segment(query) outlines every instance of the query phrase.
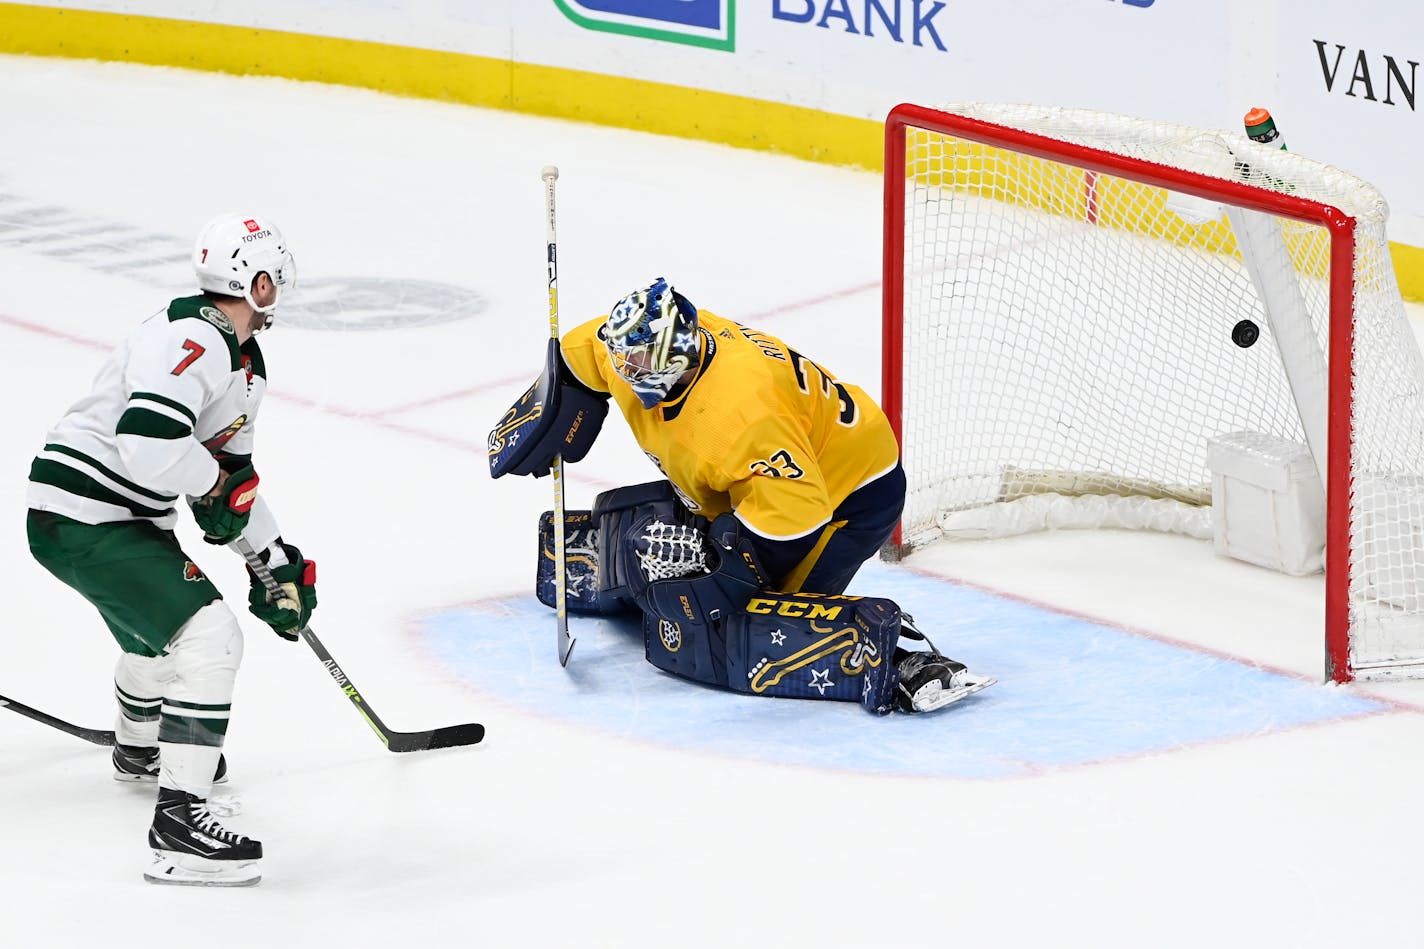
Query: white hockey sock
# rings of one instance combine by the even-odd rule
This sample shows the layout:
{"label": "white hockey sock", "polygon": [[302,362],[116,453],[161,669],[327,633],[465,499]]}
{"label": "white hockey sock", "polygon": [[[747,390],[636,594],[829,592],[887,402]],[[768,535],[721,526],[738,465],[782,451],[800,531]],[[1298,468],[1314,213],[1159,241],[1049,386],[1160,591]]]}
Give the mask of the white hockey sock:
{"label": "white hockey sock", "polygon": [[221,754],[221,747],[159,741],[160,786],[184,791],[204,800],[208,798],[212,787],[214,774]]}
{"label": "white hockey sock", "polygon": [[115,726],[116,743],[124,745],[154,747],[158,744],[161,699],[170,664],[167,657],[148,657],[125,653],[118,658],[114,674],[115,696],[119,708]]}
{"label": "white hockey sock", "polygon": [[216,601],[202,608],[176,633],[168,648],[172,674],[163,694],[159,734],[160,760],[159,786],[186,792],[207,799],[227,728],[235,678],[243,653],[242,633],[236,619],[225,603]]}

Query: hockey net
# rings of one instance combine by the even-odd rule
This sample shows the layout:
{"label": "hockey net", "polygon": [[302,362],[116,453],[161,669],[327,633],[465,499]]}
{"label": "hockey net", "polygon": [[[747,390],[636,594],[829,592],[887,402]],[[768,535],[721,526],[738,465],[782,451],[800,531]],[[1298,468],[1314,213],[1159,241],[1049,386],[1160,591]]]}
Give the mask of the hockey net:
{"label": "hockey net", "polygon": [[[901,441],[910,490],[896,543],[904,550],[944,537],[990,537],[1053,526],[1147,527],[1210,537],[1212,478],[1206,459],[1209,438],[1249,432],[1305,445],[1326,488],[1326,673],[1329,678],[1424,676],[1424,373],[1391,266],[1385,228],[1387,206],[1375,188],[1341,170],[1231,134],[1086,111],[1026,106],[974,104],[933,109],[905,104],[892,111],[886,126],[883,400]],[[1253,346],[1232,335],[1245,320],[1259,332]]]}

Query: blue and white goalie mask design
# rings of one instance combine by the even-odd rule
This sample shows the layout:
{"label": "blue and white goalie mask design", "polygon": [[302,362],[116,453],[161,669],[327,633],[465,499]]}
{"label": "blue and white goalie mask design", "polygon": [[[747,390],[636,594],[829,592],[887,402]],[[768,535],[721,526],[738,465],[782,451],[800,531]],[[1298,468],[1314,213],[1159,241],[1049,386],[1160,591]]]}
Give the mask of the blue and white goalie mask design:
{"label": "blue and white goalie mask design", "polygon": [[682,375],[698,364],[698,329],[696,308],[668,284],[664,278],[658,278],[650,287],[629,293],[615,305],[600,332],[615,370],[631,387],[645,409],[650,409],[665,400]]}

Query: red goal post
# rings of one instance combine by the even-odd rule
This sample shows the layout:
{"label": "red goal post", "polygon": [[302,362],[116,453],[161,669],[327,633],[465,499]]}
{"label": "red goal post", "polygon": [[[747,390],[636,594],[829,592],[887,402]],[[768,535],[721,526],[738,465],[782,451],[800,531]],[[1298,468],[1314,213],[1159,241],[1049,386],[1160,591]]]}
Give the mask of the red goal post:
{"label": "red goal post", "polygon": [[[948,534],[992,536],[1045,526],[1022,516],[1027,495],[1117,501],[1132,498],[1211,516],[1207,441],[1237,431],[1307,445],[1325,488],[1325,610],[1327,678],[1424,676],[1424,374],[1390,265],[1384,201],[1370,185],[1335,168],[1228,133],[1080,110],[985,104],[931,108],[905,103],[889,113],[885,130],[882,401],[900,440],[910,486],[904,517],[892,543],[902,552]],[[1260,328],[1259,344],[1232,342],[1242,320]]]}

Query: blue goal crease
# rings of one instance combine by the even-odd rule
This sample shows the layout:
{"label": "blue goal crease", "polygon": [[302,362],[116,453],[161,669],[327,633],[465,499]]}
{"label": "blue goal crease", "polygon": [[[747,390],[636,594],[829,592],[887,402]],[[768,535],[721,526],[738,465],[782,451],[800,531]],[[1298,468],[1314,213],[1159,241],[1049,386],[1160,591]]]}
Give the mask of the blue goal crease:
{"label": "blue goal crease", "polygon": [[423,621],[420,632],[436,656],[464,683],[541,714],[661,745],[756,760],[857,772],[959,778],[999,778],[1169,751],[1183,746],[1252,736],[1388,710],[1384,703],[1076,616],[873,562],[858,576],[856,585],[896,601],[918,617],[942,651],[999,680],[997,685],[946,710],[923,716],[871,716],[854,703],[773,699],[719,691],[665,675],[645,662],[639,624],[627,619],[569,617],[578,646],[567,670],[555,658],[553,613],[530,595],[499,600],[497,609],[466,606],[434,614]]}

